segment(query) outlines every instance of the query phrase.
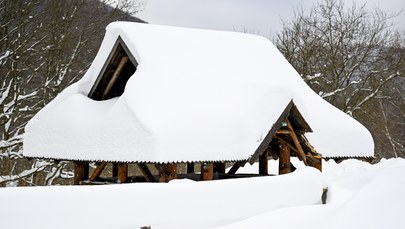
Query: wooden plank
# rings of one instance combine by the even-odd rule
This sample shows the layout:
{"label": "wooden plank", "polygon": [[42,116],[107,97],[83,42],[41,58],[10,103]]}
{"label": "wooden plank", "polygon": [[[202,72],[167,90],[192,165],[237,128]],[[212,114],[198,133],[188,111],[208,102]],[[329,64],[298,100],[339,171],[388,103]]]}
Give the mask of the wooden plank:
{"label": "wooden plank", "polygon": [[93,172],[89,179],[91,181],[96,181],[99,177],[102,172],[107,164],[106,162],[102,162]]}
{"label": "wooden plank", "polygon": [[212,163],[202,163],[201,166],[201,179],[202,181],[213,180],[213,174],[214,164]]}
{"label": "wooden plank", "polygon": [[159,182],[168,182],[173,179],[176,179],[177,177],[177,164],[175,163],[167,163],[163,164],[162,163],[159,167],[158,165],[159,175]]}
{"label": "wooden plank", "polygon": [[268,175],[268,160],[269,158],[268,151],[266,151],[261,155],[259,157],[259,174],[262,175]]}
{"label": "wooden plank", "polygon": [[187,174],[194,173],[195,171],[195,167],[194,169],[195,163],[191,162],[192,163],[187,163]]}
{"label": "wooden plank", "polygon": [[240,162],[235,162],[234,164],[228,172],[228,174],[236,174],[237,170],[243,165],[243,162],[242,162],[238,161]]}
{"label": "wooden plank", "polygon": [[280,142],[279,161],[279,173],[280,175],[290,173],[291,171],[290,153],[290,149],[287,144],[283,143],[285,142]]}
{"label": "wooden plank", "polygon": [[305,154],[303,150],[296,134],[292,126],[290,121],[288,120],[287,119],[288,124],[288,128],[291,132],[291,135],[290,135],[294,143],[297,150],[297,156],[300,160],[304,162],[305,165],[308,165]]}
{"label": "wooden plank", "polygon": [[118,170],[117,183],[126,183],[128,178],[128,164],[126,163],[118,163]]}
{"label": "wooden plank", "polygon": [[89,172],[89,167],[88,162],[80,161],[74,161],[74,182],[73,180],[74,185],[78,185],[83,181],[88,179]]}
{"label": "wooden plank", "polygon": [[116,81],[118,77],[125,65],[129,59],[129,57],[127,56],[123,56],[120,61],[113,75],[108,83],[106,88],[103,93],[102,99],[103,99],[108,95]]}
{"label": "wooden plank", "polygon": [[281,129],[279,130],[278,131],[277,129],[276,134],[285,135],[290,135],[291,134],[291,130]]}
{"label": "wooden plank", "polygon": [[225,173],[226,167],[226,163],[224,162],[214,162],[213,167],[214,165],[213,169],[214,173]]}
{"label": "wooden plank", "polygon": [[155,179],[148,167],[145,163],[138,163],[138,166],[140,170],[145,178],[147,182],[155,182]]}

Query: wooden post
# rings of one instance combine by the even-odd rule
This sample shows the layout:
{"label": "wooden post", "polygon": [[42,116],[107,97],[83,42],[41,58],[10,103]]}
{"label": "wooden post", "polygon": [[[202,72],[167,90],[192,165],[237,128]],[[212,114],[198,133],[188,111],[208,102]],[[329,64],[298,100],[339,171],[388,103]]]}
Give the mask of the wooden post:
{"label": "wooden post", "polygon": [[123,183],[127,182],[128,176],[128,164],[126,163],[118,163],[118,170],[117,183]]}
{"label": "wooden post", "polygon": [[285,142],[280,142],[279,161],[279,175],[286,174],[291,172],[290,155],[290,149],[287,144],[283,143]]}
{"label": "wooden post", "polygon": [[266,150],[263,154],[259,156],[259,174],[262,175],[268,175],[268,151]]}
{"label": "wooden post", "polygon": [[159,182],[168,182],[173,179],[176,179],[177,177],[177,164],[175,163],[166,163],[160,165],[158,171],[159,169]]}
{"label": "wooden post", "polygon": [[219,173],[224,174],[226,169],[226,166],[225,162],[214,162],[213,167],[213,172],[215,173]]}
{"label": "wooden post", "polygon": [[88,162],[80,161],[75,161],[74,164],[74,185],[79,185],[81,181],[87,180],[89,175],[89,167]]}
{"label": "wooden post", "polygon": [[195,164],[196,163],[190,162],[192,163],[187,163],[187,174],[190,174],[195,172],[194,168]]}
{"label": "wooden post", "polygon": [[138,163],[138,166],[140,170],[145,178],[147,182],[155,182],[155,178],[154,177],[145,163]]}
{"label": "wooden post", "polygon": [[93,172],[89,179],[90,181],[94,181],[97,180],[100,175],[104,169],[107,164],[106,162],[102,162]]}
{"label": "wooden post", "polygon": [[213,174],[214,164],[212,163],[202,163],[201,166],[201,179],[202,181],[213,180]]}
{"label": "wooden post", "polygon": [[117,177],[118,175],[118,163],[112,163],[112,177]]}

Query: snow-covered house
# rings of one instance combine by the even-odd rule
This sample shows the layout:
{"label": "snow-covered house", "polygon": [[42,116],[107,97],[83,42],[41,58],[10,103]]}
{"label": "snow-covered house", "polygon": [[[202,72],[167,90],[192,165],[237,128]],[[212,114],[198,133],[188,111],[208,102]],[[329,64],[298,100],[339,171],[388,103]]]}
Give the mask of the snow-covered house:
{"label": "snow-covered house", "polygon": [[[260,174],[267,174],[267,161],[269,156],[280,159],[280,174],[291,170],[289,159],[290,155],[298,156],[305,164],[320,168],[320,157],[373,157],[374,146],[372,136],[365,127],[325,101],[310,89],[272,43],[266,39],[258,36],[233,32],[213,31],[124,22],[116,22],[109,25],[101,47],[92,65],[81,80],[67,88],[37,114],[27,125],[24,140],[24,156],[75,161],[75,184],[87,179],[96,180],[107,163],[114,162],[114,175],[119,183],[127,181],[127,167],[129,163],[137,164],[144,175],[144,180],[151,181],[156,179],[146,164],[158,165],[160,181],[167,181],[177,176],[177,163],[187,163],[189,167],[188,173],[193,173],[195,163],[201,164],[201,180],[212,179],[214,173],[225,175],[225,163],[233,165],[228,174],[232,174],[247,162],[260,161]],[[88,165],[91,161],[100,162],[89,178]]]}

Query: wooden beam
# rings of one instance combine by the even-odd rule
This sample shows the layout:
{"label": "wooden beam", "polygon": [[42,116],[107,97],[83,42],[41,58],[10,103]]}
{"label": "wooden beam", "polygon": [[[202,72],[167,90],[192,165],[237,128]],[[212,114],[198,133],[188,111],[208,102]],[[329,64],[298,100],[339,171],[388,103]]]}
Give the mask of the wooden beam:
{"label": "wooden beam", "polygon": [[289,130],[283,129],[279,129],[281,130],[277,130],[276,133],[276,134],[285,135],[290,135],[291,133],[291,131]]}
{"label": "wooden beam", "polygon": [[87,180],[89,175],[89,166],[88,162],[80,161],[74,161],[74,185],[78,185],[82,182],[81,181]]}
{"label": "wooden beam", "polygon": [[89,179],[89,181],[96,181],[99,177],[102,172],[107,164],[106,162],[102,162],[102,164],[101,162],[99,166],[98,164],[98,166],[93,172]]}
{"label": "wooden beam", "polygon": [[119,75],[123,69],[125,65],[129,59],[129,57],[127,56],[123,56],[120,61],[113,75],[108,83],[106,88],[103,93],[102,99],[103,99],[108,95],[116,81]]}
{"label": "wooden beam", "polygon": [[306,156],[304,152],[296,134],[292,126],[290,121],[288,120],[287,119],[288,124],[288,128],[291,132],[291,137],[294,143],[297,150],[297,156],[300,160],[304,162],[305,165],[309,165],[308,164],[306,160]]}
{"label": "wooden beam", "polygon": [[213,174],[214,164],[212,163],[202,163],[201,166],[201,179],[202,181],[213,180]]}
{"label": "wooden beam", "polygon": [[126,163],[118,163],[118,170],[117,183],[126,183],[128,178],[128,164]]}
{"label": "wooden beam", "polygon": [[177,177],[177,164],[175,163],[167,163],[163,164],[162,163],[159,167],[158,165],[159,175],[159,182],[168,182],[173,179],[176,179]]}
{"label": "wooden beam", "polygon": [[268,175],[268,161],[269,157],[267,149],[263,154],[259,156],[259,174],[262,175]]}
{"label": "wooden beam", "polygon": [[235,162],[234,164],[228,172],[228,174],[232,174],[232,175],[236,174],[237,170],[243,165],[243,162],[237,161],[239,162]]}
{"label": "wooden beam", "polygon": [[195,167],[195,163],[191,162],[192,163],[187,163],[187,174],[190,174],[195,172],[194,165]]}
{"label": "wooden beam", "polygon": [[290,151],[290,147],[288,147],[288,145],[283,142],[280,142],[279,161],[279,175],[290,173],[291,173]]}
{"label": "wooden beam", "polygon": [[320,171],[322,171],[322,159],[320,155],[316,155],[314,156],[310,154],[306,156],[307,162],[308,162],[308,166],[314,167],[315,168],[319,170]]}
{"label": "wooden beam", "polygon": [[226,163],[224,162],[214,162],[213,167],[214,165],[213,169],[214,173],[220,173],[224,174],[226,169]]}
{"label": "wooden beam", "polygon": [[147,182],[155,182],[155,179],[148,167],[145,163],[138,163],[138,166],[140,170],[145,178]]}

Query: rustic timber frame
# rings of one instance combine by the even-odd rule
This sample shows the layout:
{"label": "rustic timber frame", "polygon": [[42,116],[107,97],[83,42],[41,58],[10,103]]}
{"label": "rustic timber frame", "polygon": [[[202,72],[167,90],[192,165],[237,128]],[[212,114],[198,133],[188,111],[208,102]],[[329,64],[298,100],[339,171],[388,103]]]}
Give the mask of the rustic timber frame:
{"label": "rustic timber frame", "polygon": [[[186,178],[203,181],[217,179],[258,176],[265,176],[269,175],[268,161],[271,159],[279,160],[279,174],[291,173],[295,169],[290,160],[290,156],[296,156],[306,165],[322,170],[321,157],[309,143],[303,134],[312,130],[291,100],[251,157],[244,160],[236,161],[191,161],[183,163],[186,167],[182,173],[179,168],[181,163],[155,163],[135,162],[115,162],[99,161],[95,163],[96,167],[90,170],[89,161],[74,161],[74,184],[93,184],[139,182],[167,182],[173,179],[180,178]],[[105,100],[122,95],[128,80],[136,71],[138,63],[125,44],[119,36],[116,42],[93,86],[89,93],[88,97],[94,100]],[[238,169],[248,163],[252,164],[259,161],[259,169],[257,174],[237,174]],[[142,176],[129,176],[129,165],[136,165]],[[111,165],[111,177],[106,178],[101,177],[102,172],[106,167],[109,162]],[[227,167],[231,168],[226,172]]]}

